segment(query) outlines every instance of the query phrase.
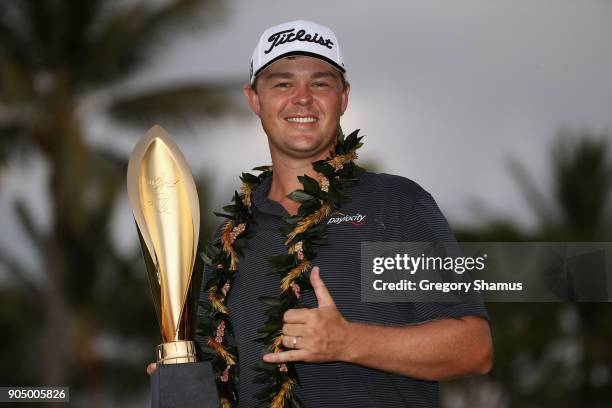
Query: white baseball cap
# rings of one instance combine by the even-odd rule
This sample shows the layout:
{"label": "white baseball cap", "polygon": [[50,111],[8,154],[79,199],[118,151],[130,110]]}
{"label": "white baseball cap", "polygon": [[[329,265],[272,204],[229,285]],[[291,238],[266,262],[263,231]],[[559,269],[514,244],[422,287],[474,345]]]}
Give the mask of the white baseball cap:
{"label": "white baseball cap", "polygon": [[314,22],[302,20],[296,20],[271,27],[263,32],[254,50],[251,62],[250,77],[250,83],[253,84],[257,75],[273,62],[290,55],[305,55],[320,59],[330,64],[344,74],[346,72],[342,55],[337,38],[332,30]]}

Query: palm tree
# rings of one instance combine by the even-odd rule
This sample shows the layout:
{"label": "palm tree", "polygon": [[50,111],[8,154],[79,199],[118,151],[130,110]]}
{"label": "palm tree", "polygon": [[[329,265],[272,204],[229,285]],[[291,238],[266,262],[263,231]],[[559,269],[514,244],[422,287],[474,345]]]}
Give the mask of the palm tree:
{"label": "palm tree", "polygon": [[[511,406],[605,407],[612,401],[610,371],[612,367],[612,351],[610,344],[612,337],[612,306],[608,303],[541,303],[536,305],[529,303],[488,303],[488,308],[491,319],[496,354],[493,372],[489,377],[494,383],[485,378],[466,380],[464,384],[470,398],[468,406],[478,406],[473,398],[475,389],[488,382],[494,391],[501,393],[500,401]],[[481,229],[455,229],[459,241],[542,241],[610,241],[612,216],[610,212],[610,198],[612,191],[612,161],[608,135],[598,135],[586,131],[575,133],[563,130],[551,150],[551,167],[553,183],[548,191],[539,190],[523,166],[517,162],[512,162],[512,170],[527,200],[540,221],[536,232],[523,232],[510,221],[498,220]]]}
{"label": "palm tree", "polygon": [[557,142],[551,149],[553,184],[548,192],[540,192],[523,166],[517,161],[511,162],[511,168],[529,204],[540,220],[540,231],[552,234],[566,234],[574,240],[584,240],[603,239],[609,230],[611,217],[609,202],[609,197],[612,190],[612,167],[610,155],[609,135],[583,131],[574,133],[568,130],[559,131]]}
{"label": "palm tree", "polygon": [[[223,15],[220,0],[170,0],[161,2],[97,0],[79,1],[27,0],[0,0],[0,167],[17,158],[45,160],[49,171],[48,186],[52,224],[47,232],[37,227],[25,203],[15,202],[15,213],[43,262],[44,280],[31,279],[32,273],[6,250],[0,249],[0,264],[13,275],[13,284],[0,287],[3,306],[0,312],[0,328],[5,329],[3,352],[0,378],[4,384],[69,385],[76,391],[87,389],[94,393],[102,383],[128,391],[134,388],[134,378],[140,378],[146,358],[130,359],[143,346],[147,355],[157,338],[155,320],[149,302],[140,300],[147,292],[141,255],[122,256],[110,239],[110,218],[124,192],[127,158],[108,149],[88,143],[82,111],[85,101],[121,124],[138,125],[142,134],[146,124],[215,116],[237,109],[228,91],[235,83],[182,83],[128,93],[122,85],[140,69],[179,32],[211,25]],[[147,379],[142,377],[135,385],[142,385]]]}

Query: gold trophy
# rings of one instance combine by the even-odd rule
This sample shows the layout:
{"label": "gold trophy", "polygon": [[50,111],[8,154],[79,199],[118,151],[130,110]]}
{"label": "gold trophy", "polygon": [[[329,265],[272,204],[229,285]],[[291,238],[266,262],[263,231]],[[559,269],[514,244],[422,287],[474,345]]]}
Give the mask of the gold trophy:
{"label": "gold trophy", "polygon": [[[173,406],[186,406],[187,402],[175,402],[194,394],[189,403],[200,398],[196,394],[215,386],[210,363],[185,364],[196,363],[195,345],[191,340],[190,315],[188,302],[192,272],[196,257],[199,234],[200,216],[198,197],[192,174],[184,157],[176,144],[160,125],[156,125],[150,129],[136,145],[129,159],[127,178],[128,195],[138,231],[163,342],[156,349],[158,368],[152,377],[153,406],[169,406],[164,402],[155,401],[168,399],[174,401]],[[185,385],[191,378],[207,382],[206,386],[196,383]],[[207,402],[217,398],[216,392],[208,397]],[[184,366],[171,370],[167,365]]]}
{"label": "gold trophy", "polygon": [[189,314],[187,302],[192,272],[196,256],[199,233],[200,215],[198,198],[193,177],[185,159],[177,146],[161,126],[157,125],[148,131],[135,147],[128,164],[127,182],[128,194],[139,234],[150,284],[163,342],[156,350],[157,362],[161,364],[187,363],[196,361],[194,343],[188,339],[190,335]]}

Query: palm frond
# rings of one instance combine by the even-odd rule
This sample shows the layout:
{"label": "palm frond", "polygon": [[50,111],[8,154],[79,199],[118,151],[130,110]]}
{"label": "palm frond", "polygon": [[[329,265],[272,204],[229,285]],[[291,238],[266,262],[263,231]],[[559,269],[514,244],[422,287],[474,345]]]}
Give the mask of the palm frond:
{"label": "palm frond", "polygon": [[241,113],[246,111],[228,91],[239,89],[237,85],[219,84],[185,84],[173,87],[151,91],[119,99],[109,107],[109,112],[114,119],[127,124],[143,125],[151,125],[155,123],[182,122],[200,118],[215,117],[229,113]]}
{"label": "palm frond", "polygon": [[13,60],[0,58],[0,103],[13,108],[21,104],[26,104],[32,101],[36,96],[36,91],[34,87],[34,82],[32,76],[32,72],[28,70],[22,65]]}
{"label": "palm frond", "polygon": [[555,178],[554,195],[561,208],[565,222],[570,230],[576,233],[592,234],[604,220],[606,207],[612,190],[612,170],[609,161],[609,150],[608,135],[596,135],[589,132],[582,132],[574,137],[562,131],[558,143],[554,146],[553,155],[553,169]]}
{"label": "palm frond", "polygon": [[117,8],[92,35],[86,55],[82,60],[80,74],[83,82],[93,85],[122,79],[145,65],[156,52],[163,51],[168,44],[165,40],[172,39],[181,33],[191,30],[199,30],[207,27],[220,20],[221,12],[221,2],[217,0],[175,0],[158,9],[146,4],[138,3],[127,7]]}
{"label": "palm frond", "polygon": [[31,274],[25,266],[24,266],[5,249],[0,246],[0,265],[24,287],[28,296],[37,301],[41,300],[42,293],[38,285],[33,282],[29,277]]}
{"label": "palm frond", "polygon": [[543,226],[549,226],[559,223],[559,210],[554,202],[550,199],[538,188],[524,165],[518,160],[512,158],[508,160],[509,168],[511,173],[522,192],[528,204],[534,212]]}
{"label": "palm frond", "polygon": [[22,65],[31,69],[34,65],[34,52],[38,47],[35,46],[31,33],[32,22],[28,21],[27,14],[25,11],[26,2],[20,2],[2,1],[0,4],[0,55],[3,61],[9,60]]}
{"label": "palm frond", "polygon": [[0,121],[0,166],[6,163],[10,157],[25,153],[24,148],[27,142],[24,136],[24,132],[23,125],[15,121],[8,121],[4,122]]}

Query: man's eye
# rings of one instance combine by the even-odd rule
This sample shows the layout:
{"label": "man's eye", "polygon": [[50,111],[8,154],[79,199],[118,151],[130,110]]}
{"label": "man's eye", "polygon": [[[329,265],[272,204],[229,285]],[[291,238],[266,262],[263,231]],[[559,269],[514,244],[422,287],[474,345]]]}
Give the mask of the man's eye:
{"label": "man's eye", "polygon": [[274,86],[274,87],[283,88],[288,88],[290,84],[286,82],[281,82],[283,83],[279,83]]}
{"label": "man's eye", "polygon": [[313,83],[313,86],[318,87],[325,87],[329,86],[329,84],[325,82],[317,82]]}

